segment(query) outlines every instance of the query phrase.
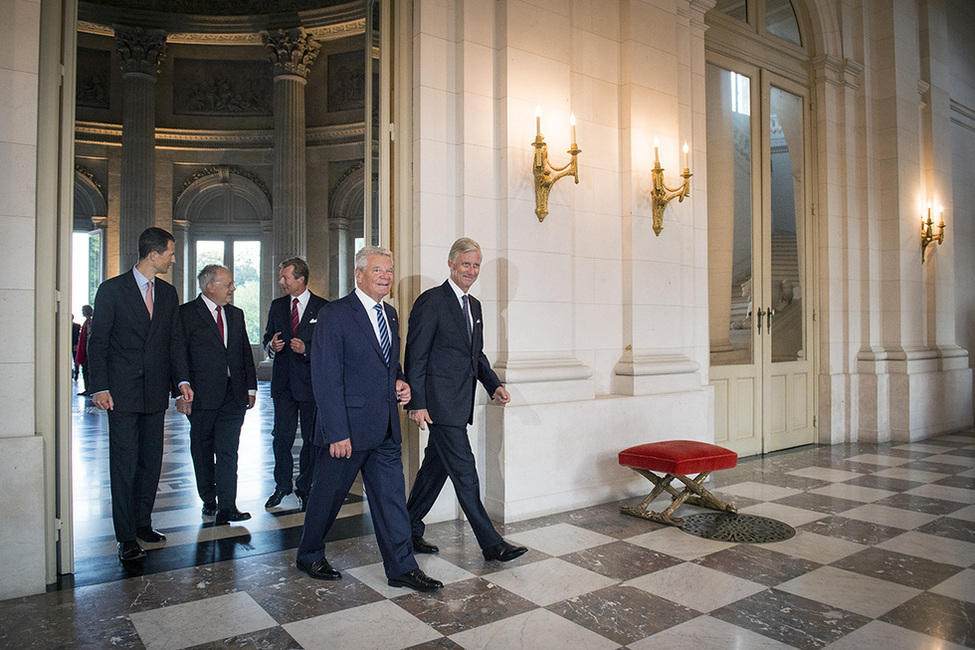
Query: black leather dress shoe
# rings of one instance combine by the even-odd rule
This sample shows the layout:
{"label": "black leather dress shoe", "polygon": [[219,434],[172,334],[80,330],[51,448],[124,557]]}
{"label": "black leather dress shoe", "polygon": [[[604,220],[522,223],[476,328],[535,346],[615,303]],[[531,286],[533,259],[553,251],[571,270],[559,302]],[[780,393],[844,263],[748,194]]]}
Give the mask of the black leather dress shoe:
{"label": "black leather dress shoe", "polygon": [[132,541],[119,542],[117,546],[118,550],[118,557],[121,562],[128,562],[142,559],[146,557],[147,555],[146,551],[141,548],[137,541],[131,540]]}
{"label": "black leather dress shoe", "polygon": [[503,541],[501,543],[483,550],[483,555],[486,560],[495,560],[505,562],[510,561],[526,553],[528,549],[526,547],[516,546]]}
{"label": "black leather dress shoe", "polygon": [[202,515],[206,517],[212,517],[216,515],[217,511],[217,507],[216,503],[204,503],[202,510]]}
{"label": "black leather dress shoe", "polygon": [[282,491],[276,489],[268,498],[264,506],[266,509],[278,506],[281,502],[285,496],[291,493]]}
{"label": "black leather dress shoe", "polygon": [[331,567],[327,559],[323,558],[310,564],[304,563],[296,559],[296,567],[310,577],[321,580],[340,580],[342,576],[340,572]]}
{"label": "black leather dress shoe", "polygon": [[157,543],[166,541],[166,536],[162,533],[154,529],[150,526],[137,528],[136,533],[137,538],[146,543]]}
{"label": "black leather dress shoe", "polygon": [[388,578],[388,585],[396,587],[408,587],[417,591],[424,592],[432,592],[443,588],[443,583],[426,575],[420,568],[395,577]]}
{"label": "black leather dress shoe", "polygon": [[240,511],[236,508],[229,510],[217,510],[215,522],[218,525],[223,525],[232,522],[237,522],[249,520],[251,517],[250,513]]}
{"label": "black leather dress shoe", "polygon": [[427,543],[422,536],[413,535],[412,538],[412,544],[414,553],[427,554],[435,554],[439,552],[439,548],[435,545]]}

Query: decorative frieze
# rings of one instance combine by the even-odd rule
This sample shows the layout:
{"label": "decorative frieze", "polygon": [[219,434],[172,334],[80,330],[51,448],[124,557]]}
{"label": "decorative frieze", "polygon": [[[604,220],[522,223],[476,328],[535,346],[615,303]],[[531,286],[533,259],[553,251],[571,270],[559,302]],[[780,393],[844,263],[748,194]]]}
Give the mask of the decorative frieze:
{"label": "decorative frieze", "polygon": [[274,69],[274,75],[296,75],[306,79],[311,66],[318,54],[321,45],[302,28],[294,28],[289,30],[280,29],[262,33],[262,39],[269,52],[269,59]]}
{"label": "decorative frieze", "polygon": [[193,174],[186,179],[181,186],[176,195],[176,202],[190,186],[199,180],[211,176],[225,174],[228,176],[232,174],[240,176],[250,181],[262,191],[266,197],[269,203],[271,203],[271,192],[264,182],[255,174],[239,167],[233,166],[219,165],[221,166],[209,166]]}
{"label": "decorative frieze", "polygon": [[162,30],[116,25],[114,27],[117,51],[121,60],[121,68],[123,72],[140,72],[154,76],[158,74],[161,64],[165,57],[166,33]]}

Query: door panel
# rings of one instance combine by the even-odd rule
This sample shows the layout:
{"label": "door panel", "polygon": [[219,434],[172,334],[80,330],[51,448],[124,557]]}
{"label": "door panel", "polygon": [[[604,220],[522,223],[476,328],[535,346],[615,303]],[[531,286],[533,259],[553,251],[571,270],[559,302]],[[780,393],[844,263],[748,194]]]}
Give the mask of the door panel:
{"label": "door panel", "polygon": [[810,212],[806,188],[808,104],[803,91],[765,71],[713,55],[706,67],[708,143],[708,212],[710,380],[715,396],[715,440],[745,456],[814,442],[813,414],[815,407],[813,365],[808,358],[812,325],[809,310],[804,308],[803,296],[813,294],[807,287],[810,275],[806,220]]}

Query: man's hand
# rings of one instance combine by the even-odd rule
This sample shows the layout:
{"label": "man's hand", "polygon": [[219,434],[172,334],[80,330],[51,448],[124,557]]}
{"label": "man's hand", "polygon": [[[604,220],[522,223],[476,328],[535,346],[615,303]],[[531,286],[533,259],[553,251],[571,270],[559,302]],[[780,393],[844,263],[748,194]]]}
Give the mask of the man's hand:
{"label": "man's hand", "polygon": [[194,398],[194,393],[189,383],[183,383],[179,388],[181,395],[182,399],[187,403],[192,402]]}
{"label": "man's hand", "polygon": [[351,458],[352,448],[350,438],[343,439],[345,440],[330,444],[329,449],[330,455],[334,458]]}
{"label": "man's hand", "polygon": [[113,400],[109,391],[101,391],[92,396],[92,400],[96,407],[102,410],[113,410],[114,406]]}
{"label": "man's hand", "polygon": [[402,380],[397,380],[395,386],[397,399],[400,404],[405,404],[409,402],[411,398],[411,390],[408,384]]}
{"label": "man's hand", "polygon": [[421,430],[425,429],[427,423],[432,424],[434,423],[430,417],[427,409],[419,409],[415,410],[409,410],[408,415],[409,419],[419,426]]}
{"label": "man's hand", "polygon": [[268,345],[271,350],[276,353],[280,352],[284,347],[284,341],[280,338],[281,332],[276,332],[273,336]]}
{"label": "man's hand", "polygon": [[177,411],[188,416],[191,414],[192,406],[192,402],[188,402],[183,399],[183,397],[179,397],[176,401],[176,405]]}
{"label": "man's hand", "polygon": [[496,405],[502,406],[510,402],[510,394],[503,386],[499,386],[495,391],[492,397],[493,400]]}
{"label": "man's hand", "polygon": [[247,409],[251,409],[255,407],[256,401],[256,395],[249,395],[248,398],[248,404]]}
{"label": "man's hand", "polygon": [[290,339],[290,349],[294,352],[300,355],[304,354],[306,350],[306,346],[304,341],[298,337],[294,337]]}

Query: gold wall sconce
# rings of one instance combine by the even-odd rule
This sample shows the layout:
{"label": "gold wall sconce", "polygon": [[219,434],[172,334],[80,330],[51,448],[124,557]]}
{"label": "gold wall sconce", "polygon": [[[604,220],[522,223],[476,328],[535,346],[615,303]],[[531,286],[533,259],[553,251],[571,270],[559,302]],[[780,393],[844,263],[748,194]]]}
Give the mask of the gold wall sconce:
{"label": "gold wall sconce", "polygon": [[562,167],[555,167],[548,161],[547,145],[544,140],[541,131],[541,109],[540,104],[536,110],[536,135],[533,145],[535,149],[533,168],[536,196],[536,215],[541,223],[548,214],[547,204],[551,188],[557,181],[566,176],[571,175],[575,178],[575,183],[579,184],[577,157],[581,150],[577,147],[574,114],[570,114],[571,140],[571,146],[567,152],[571,157],[570,162]]}
{"label": "gold wall sconce", "polygon": [[651,201],[653,213],[653,230],[658,237],[663,227],[663,213],[668,203],[676,197],[680,203],[689,195],[691,174],[689,170],[688,156],[689,148],[686,140],[683,146],[684,160],[684,168],[681,176],[684,180],[681,186],[674,188],[667,187],[664,180],[664,168],[661,167],[659,159],[659,139],[654,137],[654,150],[655,164],[651,171],[653,186],[651,193]]}
{"label": "gold wall sconce", "polygon": [[923,265],[925,258],[925,253],[928,245],[935,242],[939,245],[943,244],[945,225],[943,219],[944,207],[939,205],[938,210],[940,223],[937,226],[937,234],[935,234],[935,228],[932,216],[932,202],[927,202],[927,213],[926,217],[922,216],[921,223],[921,244],[922,256],[921,260]]}

